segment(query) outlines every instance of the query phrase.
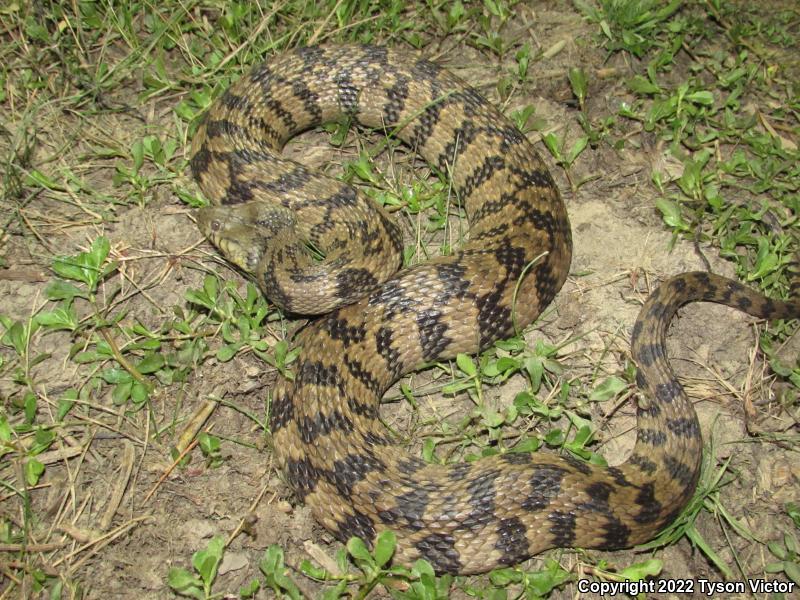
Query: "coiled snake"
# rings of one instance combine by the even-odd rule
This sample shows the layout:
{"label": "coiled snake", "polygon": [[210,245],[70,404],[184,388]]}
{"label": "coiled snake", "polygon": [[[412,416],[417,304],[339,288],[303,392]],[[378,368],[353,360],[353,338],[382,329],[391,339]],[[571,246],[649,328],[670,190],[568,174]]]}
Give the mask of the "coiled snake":
{"label": "coiled snake", "polygon": [[[404,564],[423,556],[440,572],[473,573],[513,564],[550,547],[622,548],[646,541],[675,517],[694,492],[703,446],[695,411],[666,361],[664,340],[666,327],[680,305],[697,300],[720,302],[764,319],[800,317],[800,301],[772,301],[734,281],[705,273],[684,273],[664,283],[648,298],[633,328],[632,355],[638,366],[637,383],[645,395],[638,403],[638,437],[631,457],[619,467],[600,468],[567,456],[508,452],[469,463],[433,465],[400,450],[377,418],[381,394],[403,374],[428,363],[478,351],[530,324],[551,301],[567,277],[571,256],[570,224],[553,180],[530,143],[499,111],[448,71],[413,54],[381,47],[344,46],[297,49],[269,60],[233,85],[209,110],[193,142],[192,171],[205,196],[218,207],[201,210],[197,224],[231,262],[252,273],[270,299],[290,312],[309,314],[334,310],[305,328],[295,341],[302,346],[293,381],[281,380],[273,391],[271,426],[276,457],[297,497],[311,507],[316,518],[341,541],[357,535],[370,543],[379,531],[392,528],[399,538],[395,560]],[[297,133],[343,115],[397,136],[435,167],[447,173],[470,222],[469,239],[453,255],[435,258],[394,275],[401,246],[401,234],[388,216],[350,188],[279,156],[286,141]],[[323,260],[311,256],[309,244],[323,252]]]}

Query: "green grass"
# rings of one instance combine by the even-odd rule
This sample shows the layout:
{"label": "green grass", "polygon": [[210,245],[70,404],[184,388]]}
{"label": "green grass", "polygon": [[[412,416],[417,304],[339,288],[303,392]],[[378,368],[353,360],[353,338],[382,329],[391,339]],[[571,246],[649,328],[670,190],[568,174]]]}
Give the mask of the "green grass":
{"label": "green grass", "polygon": [[[567,198],[577,207],[603,175],[592,168],[595,158],[657,148],[661,159],[640,181],[667,230],[733,262],[740,278],[778,298],[787,293],[787,265],[798,254],[800,197],[800,60],[797,56],[800,14],[791,2],[771,4],[769,9],[718,0],[577,2],[559,7],[585,35],[556,39],[524,4],[510,1],[404,3],[395,1],[167,2],[13,2],[0,9],[0,286],[9,298],[0,310],[0,598],[83,598],[112,584],[103,562],[126,573],[148,569],[143,557],[113,554],[127,535],[155,536],[145,525],[166,501],[162,475],[189,496],[198,492],[192,480],[198,470],[222,488],[212,505],[198,502],[203,517],[233,502],[214,473],[269,461],[267,416],[271,377],[291,377],[296,354],[288,343],[298,327],[218,260],[191,227],[191,209],[204,203],[187,174],[188,148],[198,118],[220,92],[251,65],[280,50],[310,43],[353,41],[409,46],[452,61],[467,54],[493,74],[477,82],[550,157]],[[398,439],[429,462],[472,460],[497,452],[558,451],[603,464],[604,418],[633,394],[633,367],[614,353],[617,334],[606,334],[604,352],[591,354],[581,326],[550,341],[521,334],[476,357],[464,356],[405,379],[384,400],[401,414]],[[553,551],[529,568],[502,569],[480,578],[435,578],[424,562],[403,570],[386,566],[395,544],[389,537],[371,552],[352,541],[325,565],[306,559],[296,545],[270,546],[235,589],[218,570],[225,552],[247,550],[231,536],[163,552],[160,598],[172,592],[195,598],[282,596],[364,597],[382,585],[398,598],[443,598],[456,589],[476,598],[571,597],[578,575],[613,581],[670,572],[665,559],[625,555],[621,562],[607,562],[603,553]],[[408,235],[405,265],[453,251],[467,228],[443,176],[418,163],[392,140],[333,124],[314,138],[337,149],[330,173],[356,184],[393,213]],[[726,496],[737,476],[725,461],[707,466],[698,494],[663,544],[689,539],[718,571],[737,577],[767,572],[797,580],[796,508],[790,507],[772,536],[755,535],[737,522]],[[760,334],[760,347],[782,381],[777,398],[787,413],[796,415],[800,375],[796,360],[781,349],[795,330],[788,322]],[[739,555],[737,542],[710,541],[701,522],[714,515],[723,534],[761,545],[768,565]],[[548,72],[558,74],[552,87],[569,118],[566,125],[540,109]],[[203,382],[226,371],[243,390],[214,388],[210,405]],[[592,75],[608,65],[625,81],[619,88]],[[508,382],[519,386],[511,402],[499,406],[495,400]],[[445,400],[447,416],[430,407],[430,396]],[[552,308],[539,321],[546,325],[558,319]],[[158,235],[183,236],[173,247]],[[225,422],[237,419],[242,429],[229,431]],[[268,378],[237,375],[249,369]],[[252,389],[258,404],[244,402]],[[127,445],[129,458],[116,456]]]}

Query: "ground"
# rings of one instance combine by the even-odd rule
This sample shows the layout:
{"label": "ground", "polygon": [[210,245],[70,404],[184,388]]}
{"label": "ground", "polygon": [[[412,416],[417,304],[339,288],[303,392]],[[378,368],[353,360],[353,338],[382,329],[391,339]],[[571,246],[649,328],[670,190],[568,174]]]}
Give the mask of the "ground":
{"label": "ground", "polygon": [[[143,83],[129,80],[121,88],[103,93],[87,113],[60,113],[60,106],[38,106],[34,123],[10,106],[4,118],[4,153],[20,159],[19,139],[30,145],[21,181],[5,178],[6,191],[21,184],[21,194],[4,194],[0,310],[7,330],[13,322],[27,323],[40,311],[52,311],[53,258],[87,250],[101,235],[107,237],[116,270],[100,281],[96,294],[74,301],[81,332],[39,329],[18,351],[5,342],[0,384],[7,449],[2,456],[0,598],[42,597],[60,581],[63,597],[156,599],[174,597],[166,578],[171,567],[191,568],[191,556],[219,535],[229,541],[213,590],[232,594],[260,574],[258,566],[268,546],[282,547],[289,574],[306,596],[315,597],[325,588],[297,571],[305,559],[334,568],[338,545],[291,495],[273,463],[266,423],[268,393],[279,374],[245,343],[231,359],[216,352],[238,337],[186,299],[188,290],[202,290],[206,276],[215,273],[246,295],[246,279],[223,262],[194,226],[193,211],[176,189],[198,194],[186,170],[164,186],[150,154],[142,172],[121,176],[117,164],[131,165],[128,149],[145,136],[167,131],[181,160],[188,156],[189,130],[171,112],[186,90],[149,95]],[[541,126],[529,132],[559,185],[571,219],[575,251],[569,279],[549,310],[523,335],[530,349],[540,341],[560,347],[553,357],[559,367],[539,393],[552,407],[564,382],[570,383],[568,410],[592,422],[595,442],[590,448],[615,465],[625,461],[636,435],[629,349],[630,330],[646,294],[668,276],[694,269],[736,277],[733,263],[720,257],[719,242],[675,237],[655,206],[662,194],[652,182],[653,171],[679,176],[684,169],[657,134],[631,121],[626,145],[591,144],[565,172],[541,142],[548,132],[567,139],[567,148],[583,134],[576,118],[579,111],[566,71],[578,65],[588,76],[587,115],[612,115],[635,98],[626,83],[639,64],[627,54],[607,52],[596,27],[568,2],[517,4],[501,35],[508,40],[526,39],[540,55],[525,81],[507,99],[498,96],[498,81],[517,64],[513,51],[500,58],[457,39],[428,44],[422,51],[455,72],[508,112],[531,105]],[[699,303],[682,310],[670,329],[668,347],[672,364],[696,404],[713,472],[723,471],[724,486],[709,496],[695,523],[696,531],[731,570],[728,578],[764,577],[765,564],[776,561],[764,545],[793,529],[784,506],[798,497],[800,469],[796,453],[796,388],[770,371],[758,349],[762,324],[732,309]],[[437,391],[456,376],[453,366],[410,375],[401,382],[414,391],[417,407],[403,400],[398,385],[387,394],[381,417],[411,452],[423,452],[423,440],[462,436],[464,419],[475,407],[467,395],[447,396]],[[663,562],[658,578],[727,578],[686,536],[657,551],[552,551],[521,566],[528,571],[543,570],[546,559],[555,559],[572,578],[549,597],[578,597],[577,580],[640,563],[653,556]],[[377,147],[380,136],[351,131],[344,146],[333,148],[330,134],[318,129],[291,142],[286,154],[335,175],[364,148]],[[148,371],[137,363],[152,389],[142,403],[111,396],[120,385],[132,388],[127,368],[147,354],[149,339],[163,355],[194,351],[192,358]],[[180,435],[211,397],[221,400],[197,426],[221,440],[221,453],[208,457],[195,448],[187,452],[192,462],[173,468],[173,447],[187,448]],[[397,190],[420,178],[436,183],[408,148],[377,154],[374,164]],[[499,386],[486,386],[485,402],[502,414],[529,382],[518,373]],[[568,421],[518,421],[503,432],[515,440],[522,432],[542,436],[555,426],[569,432]],[[259,334],[271,347],[300,326],[273,313]],[[486,577],[455,582],[449,597],[491,597]],[[588,399],[598,383],[613,376],[627,385],[603,402]],[[790,366],[796,363],[798,340],[788,336],[774,351]],[[37,430],[57,433],[42,454],[30,452]],[[670,76],[677,81],[689,70],[689,57],[679,54]],[[80,389],[70,412],[59,418],[59,401]],[[417,232],[412,218],[398,216],[412,245]],[[27,470],[33,456],[46,468],[38,477]],[[425,242],[435,252],[443,239],[438,231]],[[57,183],[32,186],[37,174],[45,174]],[[466,448],[479,451],[487,440],[479,428],[476,443]],[[167,72],[176,69],[169,54],[160,57]],[[444,442],[436,448],[440,456],[455,451]],[[388,596],[379,585],[373,597]],[[254,597],[272,597],[265,588]]]}

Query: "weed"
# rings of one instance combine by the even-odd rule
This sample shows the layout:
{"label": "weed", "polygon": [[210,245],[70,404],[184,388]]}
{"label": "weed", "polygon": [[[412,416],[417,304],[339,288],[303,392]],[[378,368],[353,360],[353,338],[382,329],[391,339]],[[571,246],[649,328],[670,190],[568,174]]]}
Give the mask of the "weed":
{"label": "weed", "polygon": [[193,573],[185,569],[174,567],[169,570],[168,581],[170,587],[181,595],[188,596],[200,600],[210,600],[217,596],[212,594],[211,590],[224,554],[224,538],[215,536],[208,544],[206,549],[195,552],[192,558]]}
{"label": "weed", "polygon": [[[779,560],[770,563],[765,566],[766,573],[783,573],[792,581],[800,587],[800,546],[796,534],[785,532],[782,541],[772,541],[766,544],[771,554]],[[796,529],[800,530],[800,509],[796,503],[788,503],[785,508],[787,513],[794,523]]]}

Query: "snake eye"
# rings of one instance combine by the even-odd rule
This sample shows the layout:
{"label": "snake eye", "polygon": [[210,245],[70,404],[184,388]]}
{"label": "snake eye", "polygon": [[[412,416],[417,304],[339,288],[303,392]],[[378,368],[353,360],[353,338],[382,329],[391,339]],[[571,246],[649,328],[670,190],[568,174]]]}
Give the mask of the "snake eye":
{"label": "snake eye", "polygon": [[210,224],[210,228],[212,232],[216,232],[220,230],[221,228],[221,224],[219,220],[212,220]]}

